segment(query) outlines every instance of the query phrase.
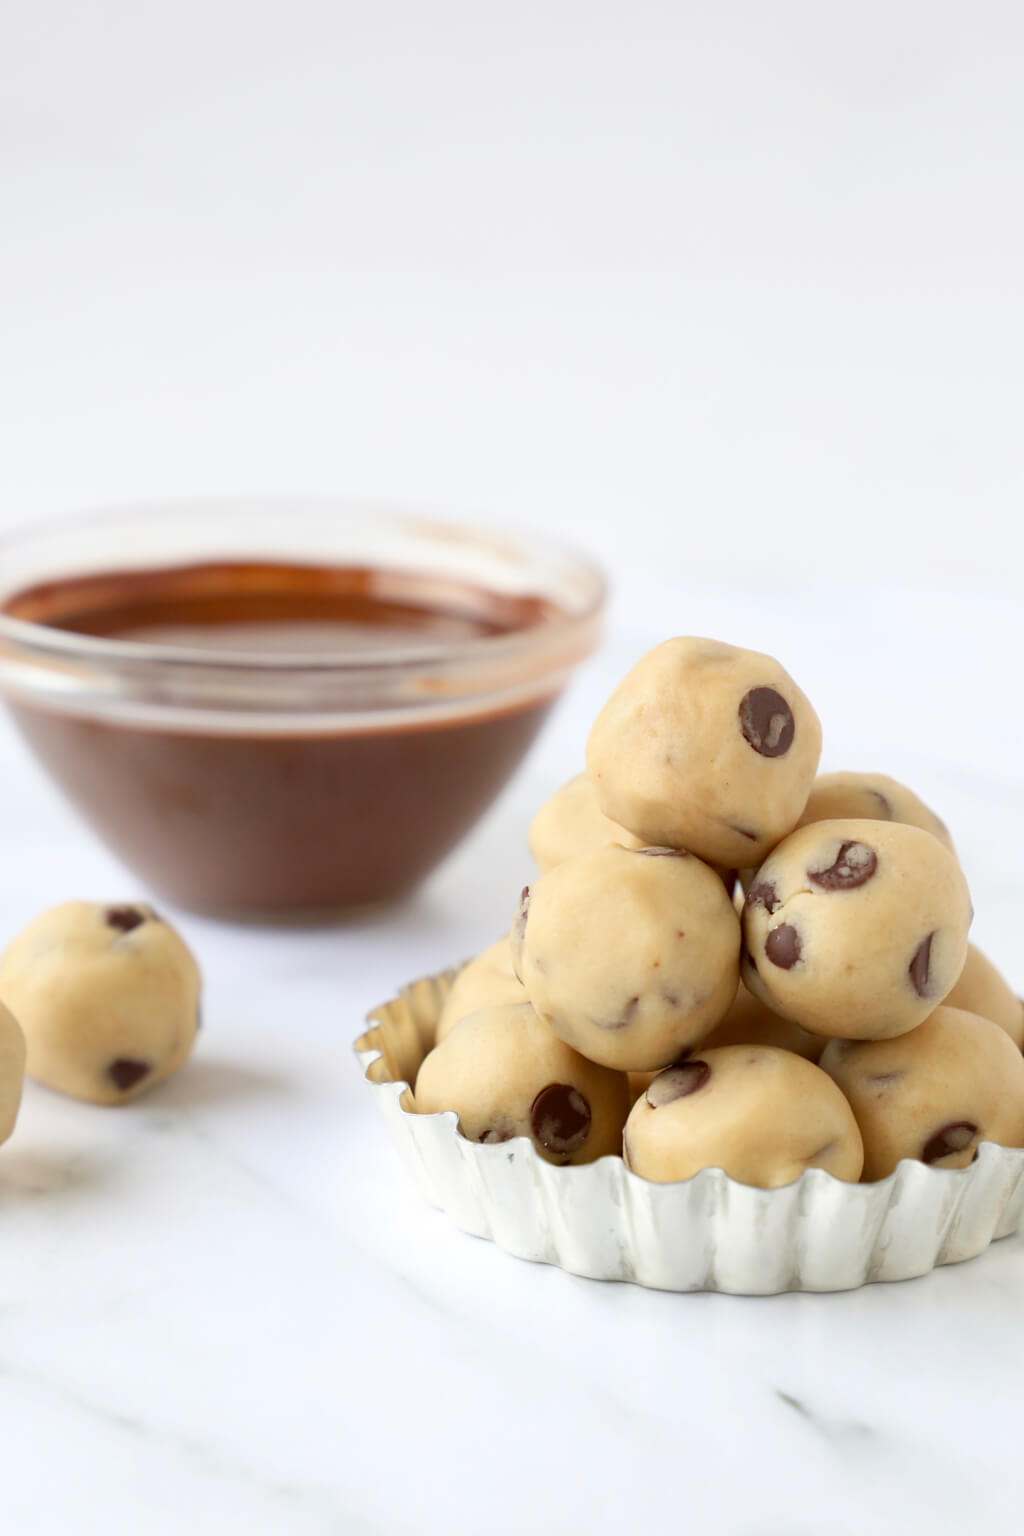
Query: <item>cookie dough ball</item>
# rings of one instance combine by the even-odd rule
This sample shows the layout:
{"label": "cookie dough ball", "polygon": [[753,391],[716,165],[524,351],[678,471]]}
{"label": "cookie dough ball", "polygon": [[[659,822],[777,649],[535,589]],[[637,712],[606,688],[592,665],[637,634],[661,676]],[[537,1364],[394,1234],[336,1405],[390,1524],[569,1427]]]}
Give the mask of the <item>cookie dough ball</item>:
{"label": "cookie dough ball", "polygon": [[699,1047],[700,1051],[734,1045],[765,1045],[787,1050],[817,1063],[826,1043],[825,1039],[808,1031],[797,1024],[775,1013],[741,983],[733,1003],[724,1018],[705,1038]]}
{"label": "cookie dough ball", "polygon": [[965,964],[959,979],[945,1000],[947,1005],[980,1015],[994,1022],[1007,1033],[1019,1049],[1024,1049],[1024,1004],[992,963],[974,946],[969,944]]}
{"label": "cookie dough ball", "polygon": [[819,1068],[802,1057],[773,1047],[744,1045],[708,1050],[657,1076],[633,1106],[624,1133],[624,1157],[634,1173],[659,1183],[686,1179],[705,1167],[718,1167],[742,1183],[769,1189],[791,1183],[808,1168],[821,1168],[843,1180],[856,1181],[862,1172],[863,1150],[857,1123],[845,1097]]}
{"label": "cookie dough ball", "polygon": [[23,1035],[14,1015],[0,1003],[0,1145],[9,1138],[14,1128],[21,1100],[25,1068],[26,1049]]}
{"label": "cookie dough ball", "polygon": [[509,937],[505,935],[466,964],[455,979],[438,1019],[435,1035],[435,1044],[440,1044],[459,1020],[486,1007],[523,1003],[528,1000],[524,988],[514,974]]}
{"label": "cookie dough ball", "polygon": [[821,749],[821,727],[811,704],[780,664],[768,656],[705,639],[679,638],[666,641],[645,655],[617,687],[595,720],[587,746],[587,769],[596,786],[600,811],[648,844],[686,848],[708,862],[739,869],[759,864],[773,846],[795,826],[810,792]]}
{"label": "cookie dough ball", "polygon": [[941,1168],[963,1168],[972,1161],[981,1140],[1012,1147],[1024,1146],[1024,1058],[1004,1031],[987,1018],[941,1005],[918,1028],[898,1038],[880,1041],[830,1041],[820,1063],[849,1100],[861,1130],[865,1150],[864,1179],[870,1181],[886,1178],[903,1158],[913,1158]]}
{"label": "cookie dough ball", "polygon": [[703,1037],[725,1014],[737,989],[740,924],[720,878],[698,859],[681,851],[653,848],[630,850],[611,845],[562,863],[525,889],[512,932],[513,962],[536,1012],[562,1039],[593,1061],[624,1070],[648,1070],[665,1065]]}
{"label": "cookie dough ball", "polygon": [[[764,1045],[790,1051],[816,1063],[827,1043],[825,1039],[774,1013],[748,991],[741,982],[733,1003],[724,1017],[696,1047],[702,1055],[708,1050],[733,1045]],[[629,1076],[631,1098],[634,1102],[659,1073],[655,1072],[639,1073],[631,1072]],[[682,1064],[693,1052],[685,1052],[676,1065]]]}
{"label": "cookie dough ball", "polygon": [[415,1109],[422,1114],[454,1109],[463,1135],[474,1142],[493,1143],[527,1135],[545,1160],[559,1165],[585,1163],[620,1151],[622,1130],[630,1104],[626,1075],[589,1062],[556,1037],[526,1003],[486,1009],[459,1021],[422,1063],[415,1087]]}
{"label": "cookie dough ball", "polygon": [[814,823],[791,834],[761,867],[745,901],[743,981],[750,991],[774,1011],[818,1035],[874,1040],[899,1035],[915,1028],[948,994],[963,968],[972,905],[958,860],[929,833],[904,824],[859,820]]}
{"label": "cookie dough ball", "polygon": [[0,996],[16,1015],[26,1038],[28,1076],[67,1094],[96,1103],[117,1104],[136,1097],[180,1066],[190,1053],[198,1025],[200,978],[196,962],[178,934],[146,904],[108,905],[71,901],[41,914],[12,942],[0,960]]}
{"label": "cookie dough ball", "polygon": [[816,779],[798,825],[837,819],[865,819],[891,821],[918,827],[931,833],[951,851],[955,852],[950,834],[944,822],[907,787],[886,775],[854,772],[820,774]]}
{"label": "cookie dough ball", "polygon": [[632,848],[642,845],[638,838],[603,815],[598,805],[596,788],[586,774],[582,773],[571,779],[552,795],[535,815],[529,829],[529,847],[535,862],[542,873],[572,857],[610,843]]}

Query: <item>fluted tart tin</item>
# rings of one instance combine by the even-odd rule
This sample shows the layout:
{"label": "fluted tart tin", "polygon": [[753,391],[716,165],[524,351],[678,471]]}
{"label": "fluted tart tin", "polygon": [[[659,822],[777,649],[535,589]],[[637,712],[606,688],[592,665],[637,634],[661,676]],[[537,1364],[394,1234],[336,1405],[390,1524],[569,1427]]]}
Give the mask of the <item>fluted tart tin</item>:
{"label": "fluted tart tin", "polygon": [[391,1138],[425,1196],[467,1233],[489,1239],[516,1257],[556,1265],[577,1275],[673,1291],[714,1291],[742,1295],[849,1290],[876,1281],[905,1280],[977,1256],[992,1242],[1024,1227],[1024,1151],[983,1143],[973,1164],[962,1170],[939,1169],[905,1159],[886,1180],[852,1185],[814,1168],[786,1187],[765,1190],[738,1183],[719,1169],[706,1169],[679,1183],[657,1184],[633,1174],[617,1156],[578,1166],[558,1167],[541,1159],[528,1137],[484,1146],[460,1135],[455,1112],[416,1114],[410,1087],[433,1040],[437,1020],[457,968],[409,984],[372,1011],[354,1049]]}

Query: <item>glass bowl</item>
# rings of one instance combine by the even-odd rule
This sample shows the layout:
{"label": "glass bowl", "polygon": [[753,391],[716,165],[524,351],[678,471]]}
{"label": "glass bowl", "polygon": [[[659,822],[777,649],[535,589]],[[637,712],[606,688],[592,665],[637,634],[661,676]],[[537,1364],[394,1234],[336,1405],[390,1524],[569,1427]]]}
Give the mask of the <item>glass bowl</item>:
{"label": "glass bowl", "polygon": [[[99,512],[29,529],[0,541],[0,689],[22,735],[63,792],[149,890],[189,909],[243,918],[317,917],[398,898],[420,882],[469,830],[513,773],[573,670],[596,644],[605,600],[604,578],[587,559],[535,537],[467,527],[359,504],[286,500],[154,504]],[[300,569],[303,583],[366,577],[366,589],[448,611],[454,603],[464,618],[423,634],[363,633],[354,649],[320,647],[312,627],[278,645],[182,643],[181,636],[121,637],[54,627],[62,591],[133,580],[201,582],[208,568],[270,573]],[[476,620],[498,616],[488,633]]]}

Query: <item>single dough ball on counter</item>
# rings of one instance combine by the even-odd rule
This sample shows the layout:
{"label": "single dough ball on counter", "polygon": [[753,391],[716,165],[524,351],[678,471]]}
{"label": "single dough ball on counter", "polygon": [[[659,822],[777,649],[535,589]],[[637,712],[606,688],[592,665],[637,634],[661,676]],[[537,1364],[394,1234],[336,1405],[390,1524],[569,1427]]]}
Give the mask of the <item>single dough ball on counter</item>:
{"label": "single dough ball on counter", "polygon": [[972,911],[965,879],[957,859],[930,834],[905,824],[863,820],[817,822],[792,833],[761,866],[745,900],[742,977],[749,990],[775,1011],[819,1035],[873,1040],[899,1035],[915,1028],[946,997],[963,969]]}
{"label": "single dough ball on counter", "polygon": [[819,775],[816,779],[798,825],[802,826],[826,820],[845,819],[864,819],[890,821],[915,826],[929,832],[951,851],[955,852],[949,831],[944,822],[907,787],[883,774],[852,772],[836,772]]}
{"label": "single dough ball on counter", "polygon": [[561,1038],[595,1062],[625,1070],[647,1070],[664,1066],[701,1038],[723,1017],[737,992],[740,928],[737,914],[719,876],[694,856],[670,849],[646,848],[632,851],[610,845],[556,866],[524,890],[512,931],[513,962],[536,1012]]}
{"label": "single dough ball on counter", "polygon": [[0,1145],[9,1138],[15,1125],[21,1100],[25,1069],[26,1050],[24,1036],[14,1016],[9,1009],[0,1004]]}
{"label": "single dough ball on counter", "polygon": [[612,842],[631,849],[642,845],[638,838],[603,815],[598,804],[595,786],[586,773],[581,773],[567,782],[543,804],[532,820],[529,831],[530,851],[541,873],[575,856]]}
{"label": "single dough ball on counter", "polygon": [[864,1179],[870,1181],[886,1178],[904,1157],[945,1168],[961,1168],[973,1161],[979,1141],[992,1141],[1008,1147],[1024,1147],[1024,1058],[1004,1031],[986,1018],[942,1005],[912,1032],[894,1039],[875,1041],[830,1041],[820,1063],[849,1100],[863,1135],[865,1154]]}
{"label": "single dough ball on counter", "polygon": [[631,1109],[624,1135],[624,1157],[634,1173],[657,1182],[682,1181],[705,1167],[718,1167],[742,1183],[772,1189],[793,1182],[808,1168],[821,1168],[841,1179],[855,1182],[860,1176],[864,1152],[856,1120],[844,1096],[818,1067],[800,1056],[773,1047],[741,1045],[706,1051],[656,1076]]}
{"label": "single dough ball on counter", "polygon": [[1007,1033],[1019,1049],[1024,1049],[1024,1003],[984,954],[973,945],[969,944],[965,964],[959,979],[945,1000],[947,1005],[980,1015],[994,1022]]}
{"label": "single dough ball on counter", "polygon": [[821,750],[821,725],[809,701],[778,662],[767,656],[703,638],[674,638],[648,652],[625,677],[603,707],[592,728],[587,749],[587,769],[596,786],[601,812],[648,844],[685,848],[708,862],[735,869],[756,865],[796,824],[810,792]]}
{"label": "single dough ball on counter", "polygon": [[440,1013],[435,1032],[435,1044],[440,1044],[459,1020],[486,1007],[528,1002],[525,989],[515,975],[512,963],[510,940],[506,934],[465,965],[456,978]]}
{"label": "single dough ball on counter", "polygon": [[177,933],[146,904],[105,905],[70,901],[42,913],[9,946],[0,960],[0,996],[18,1018],[26,1039],[28,1075],[54,1089],[96,1103],[117,1104],[133,1099],[180,1066],[189,1055],[199,1022],[200,975],[195,960]]}
{"label": "single dough ball on counter", "polygon": [[483,1143],[503,1142],[518,1136],[530,1137],[542,1158],[557,1165],[585,1163],[620,1151],[622,1130],[630,1104],[626,1075],[589,1062],[554,1035],[527,1003],[488,1008],[462,1019],[424,1060],[417,1077],[414,1100],[417,1113],[455,1110],[463,1137]]}

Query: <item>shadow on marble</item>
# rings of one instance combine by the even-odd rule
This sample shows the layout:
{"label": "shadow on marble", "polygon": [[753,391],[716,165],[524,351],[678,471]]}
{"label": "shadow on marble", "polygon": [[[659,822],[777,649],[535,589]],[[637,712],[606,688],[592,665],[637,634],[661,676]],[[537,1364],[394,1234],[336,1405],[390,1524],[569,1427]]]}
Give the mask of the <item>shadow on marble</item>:
{"label": "shadow on marble", "polygon": [[29,1203],[41,1199],[59,1197],[70,1192],[77,1194],[108,1184],[114,1171],[109,1162],[78,1152],[63,1152],[49,1148],[15,1147],[0,1149],[0,1206]]}
{"label": "shadow on marble", "polygon": [[153,1103],[159,1101],[162,1107],[196,1108],[211,1104],[225,1104],[293,1097],[297,1081],[286,1074],[231,1061],[200,1057],[190,1061],[185,1068],[157,1086],[153,1096]]}

